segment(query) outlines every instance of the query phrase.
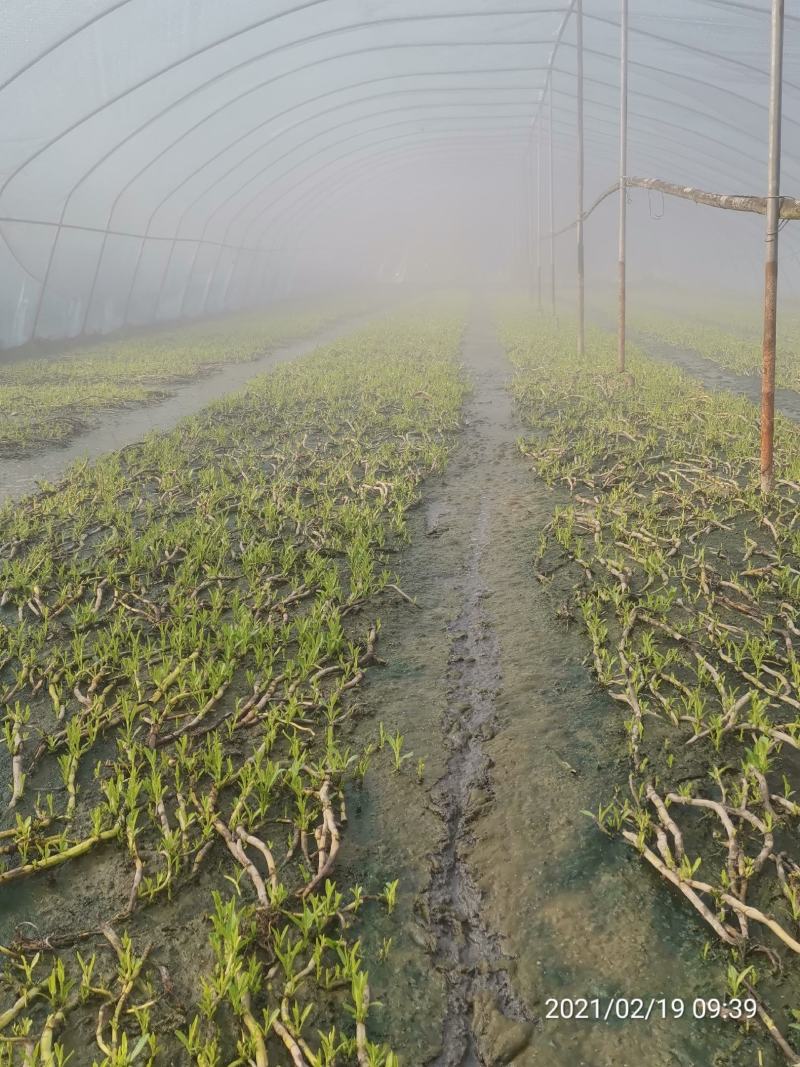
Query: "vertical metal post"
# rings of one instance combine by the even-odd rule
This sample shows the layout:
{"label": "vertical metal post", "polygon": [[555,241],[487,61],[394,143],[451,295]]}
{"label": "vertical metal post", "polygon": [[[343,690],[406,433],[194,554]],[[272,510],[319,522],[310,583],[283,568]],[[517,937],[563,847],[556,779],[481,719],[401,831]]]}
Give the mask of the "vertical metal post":
{"label": "vertical metal post", "polygon": [[550,248],[550,279],[552,315],[556,317],[556,272],[555,249],[555,219],[554,196],[554,155],[553,132],[553,76],[551,71],[549,91],[548,136],[548,193]]}
{"label": "vertical metal post", "polygon": [[619,295],[618,318],[618,368],[621,373],[626,369],[626,269],[627,207],[627,189],[626,184],[627,172],[628,136],[628,12],[629,4],[628,0],[621,0],[620,86],[619,147]]}
{"label": "vertical metal post", "polygon": [[147,234],[140,241],[134,267],[128,288],[124,306],[122,322],[123,327],[128,324],[133,295],[140,269],[147,240]]}
{"label": "vertical metal post", "polygon": [[61,235],[65,209],[62,209],[61,218],[57,226],[53,242],[50,249],[44,274],[37,299],[31,332],[29,340],[35,340],[36,338],[53,266],[56,252]]}
{"label": "vertical metal post", "polygon": [[762,354],[763,359],[761,405],[760,475],[762,494],[772,493],[774,487],[774,406],[778,271],[778,241],[781,202],[780,197],[781,138],[784,22],[784,0],[772,0],[770,82],[768,170],[768,186],[766,218],[765,274],[763,341]]}
{"label": "vertical metal post", "polygon": [[86,335],[89,321],[99,279],[106,248],[108,241],[108,229],[106,229],[103,236],[88,295],[81,328],[81,336]]}
{"label": "vertical metal post", "polygon": [[534,235],[533,228],[533,170],[532,147],[532,130],[528,140],[528,147],[525,164],[525,181],[524,188],[526,200],[527,224],[525,251],[526,255],[526,280],[530,299],[533,300],[534,292],[534,269],[533,264],[534,244],[539,245],[538,234]]}
{"label": "vertical metal post", "polygon": [[576,26],[577,82],[577,97],[576,101],[577,121],[577,299],[577,352],[579,359],[585,355],[585,277],[584,254],[584,85],[583,58],[583,7],[582,0],[576,0],[575,9]]}
{"label": "vertical metal post", "polygon": [[537,307],[540,314],[542,311],[542,196],[543,192],[542,173],[542,142],[541,115],[537,124],[536,164],[536,266]]}

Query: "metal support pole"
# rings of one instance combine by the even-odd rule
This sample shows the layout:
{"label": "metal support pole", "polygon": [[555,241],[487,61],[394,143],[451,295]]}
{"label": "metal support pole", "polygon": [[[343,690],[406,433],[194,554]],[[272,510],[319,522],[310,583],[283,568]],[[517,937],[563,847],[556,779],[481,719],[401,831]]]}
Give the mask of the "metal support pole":
{"label": "metal support pole", "polygon": [[128,324],[133,295],[147,242],[147,234],[140,241],[133,271],[130,280],[124,304],[122,323],[123,327]]}
{"label": "metal support pole", "polygon": [[780,220],[780,183],[784,16],[784,0],[772,0],[769,123],[768,187],[766,213],[765,272],[761,413],[760,470],[762,494],[772,493],[774,487],[774,406],[778,274],[778,239]]}
{"label": "metal support pole", "polygon": [[556,313],[556,280],[555,243],[555,216],[554,193],[554,156],[553,133],[553,77],[551,73],[549,92],[548,137],[548,195],[550,247],[550,279],[552,314],[555,319]]}
{"label": "metal support pole", "polygon": [[61,217],[57,226],[55,236],[49,252],[45,271],[37,299],[31,332],[29,340],[36,340],[38,329],[47,293],[56,253],[61,235],[64,213],[62,208]]}
{"label": "metal support pole", "polygon": [[524,188],[526,200],[527,221],[526,244],[525,242],[527,286],[531,300],[533,300],[534,292],[534,274],[533,261],[535,244],[538,251],[540,234],[534,234],[533,227],[533,171],[532,148],[532,133],[528,141],[528,148],[525,163],[525,179]]}
{"label": "metal support pole", "polygon": [[576,24],[577,88],[576,110],[577,114],[577,256],[577,352],[579,359],[585,355],[585,278],[584,255],[584,83],[583,60],[583,7],[582,0],[576,0],[575,9]]}
{"label": "metal support pole", "polygon": [[541,118],[537,125],[536,164],[536,273],[537,307],[540,314],[542,311],[542,196],[543,192],[542,183],[542,141]]}
{"label": "metal support pole", "polygon": [[620,88],[619,147],[619,294],[618,317],[618,368],[621,374],[626,370],[626,268],[627,208],[627,189],[628,119],[628,12],[629,4],[628,0],[621,0]]}

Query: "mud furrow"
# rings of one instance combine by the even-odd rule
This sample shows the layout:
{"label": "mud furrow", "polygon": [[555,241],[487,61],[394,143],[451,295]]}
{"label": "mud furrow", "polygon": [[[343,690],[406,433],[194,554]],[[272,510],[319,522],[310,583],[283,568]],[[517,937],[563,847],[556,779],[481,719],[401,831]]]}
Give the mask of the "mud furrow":
{"label": "mud furrow", "polygon": [[[445,828],[444,843],[435,863],[429,891],[429,906],[437,937],[437,957],[446,974],[448,1001],[443,1027],[443,1049],[434,1062],[435,1067],[476,1067],[493,1062],[485,1049],[479,1023],[487,1011],[501,1014],[505,1019],[529,1024],[532,1017],[511,986],[500,937],[485,924],[481,893],[469,870],[466,854],[470,844],[470,824],[492,802],[491,763],[482,746],[496,734],[498,726],[496,701],[501,689],[499,641],[483,605],[489,593],[482,572],[482,561],[490,546],[490,527],[493,503],[489,485],[472,484],[479,506],[460,584],[461,611],[448,628],[451,643],[447,674],[447,706],[442,725],[448,755],[445,774],[437,784],[433,798]],[[497,444],[484,439],[475,405],[488,399],[480,388],[474,398],[466,431],[480,448]],[[531,1026],[520,1026],[519,1041],[526,1043]],[[475,344],[476,328],[470,332],[470,344]]]}

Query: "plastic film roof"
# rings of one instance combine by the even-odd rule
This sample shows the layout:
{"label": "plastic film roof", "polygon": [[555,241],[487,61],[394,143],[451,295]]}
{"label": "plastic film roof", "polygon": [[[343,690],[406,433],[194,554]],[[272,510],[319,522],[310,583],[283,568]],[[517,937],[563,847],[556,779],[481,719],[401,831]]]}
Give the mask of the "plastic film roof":
{"label": "plastic film roof", "polygon": [[[524,196],[537,136],[547,137],[552,112],[557,223],[563,226],[574,218],[576,25],[569,0],[303,0],[8,0],[0,8],[0,311],[0,343],[108,330],[126,323],[216,311],[258,298],[287,275],[301,248],[321,239],[334,244],[361,211],[391,218],[400,188],[413,181],[446,202],[448,185],[473,168],[484,176],[486,196],[506,200],[519,192],[518,229],[524,229]],[[766,171],[769,17],[767,0],[630,0],[630,172],[727,192],[763,192]],[[619,41],[617,0],[584,0],[587,204],[616,178]],[[800,11],[787,4],[783,181],[787,194],[800,190]],[[758,232],[759,221],[738,222]]]}

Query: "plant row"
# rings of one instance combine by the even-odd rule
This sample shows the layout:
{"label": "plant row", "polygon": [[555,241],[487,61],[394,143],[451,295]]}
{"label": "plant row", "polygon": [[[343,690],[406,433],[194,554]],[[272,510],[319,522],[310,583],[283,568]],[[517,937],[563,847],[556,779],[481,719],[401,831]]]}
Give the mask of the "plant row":
{"label": "plant row", "polygon": [[717,944],[727,949],[729,996],[758,996],[760,1018],[792,1063],[797,1058],[783,1035],[800,1017],[788,1010],[780,1028],[767,1016],[766,999],[797,1003],[800,956],[800,644],[800,429],[780,419],[777,436],[779,471],[776,493],[766,500],[758,493],[758,415],[750,403],[726,393],[711,394],[679,371],[631,352],[629,377],[615,374],[615,340],[601,333],[591,334],[586,359],[576,360],[573,333],[521,314],[507,314],[501,326],[515,370],[514,392],[529,433],[520,445],[540,477],[562,495],[541,541],[536,565],[539,581],[555,590],[566,581],[573,615],[581,618],[590,638],[594,673],[620,708],[627,753],[615,795],[599,799],[595,818],[602,829],[628,843],[700,916]]}
{"label": "plant row", "polygon": [[[678,318],[673,315],[650,313],[631,316],[630,326],[645,336],[650,336],[674,346],[693,350],[723,367],[743,375],[760,375],[762,362],[761,339],[758,335],[758,321],[756,317],[756,329],[750,331],[730,326],[724,328],[691,316]],[[779,385],[796,390],[800,388],[800,345],[797,340],[797,328],[788,327],[782,321],[776,363],[776,380]]]}
{"label": "plant row", "polygon": [[[440,311],[386,321],[265,376],[172,431],[72,471],[60,485],[0,512],[0,696],[4,717],[6,802],[0,826],[0,909],[19,921],[1,956],[0,1064],[148,1065],[395,1065],[394,1052],[369,1038],[373,1011],[359,929],[394,908],[397,881],[367,889],[358,863],[340,867],[351,800],[362,788],[374,749],[379,763],[373,774],[393,773],[405,767],[400,735],[361,748],[352,741],[353,693],[377,655],[380,598],[403,595],[390,562],[406,536],[405,512],[417,499],[420,481],[445,463],[465,391],[456,357],[462,328],[457,315]],[[28,885],[38,910],[30,917],[15,887]],[[193,941],[190,918],[209,916]],[[152,939],[164,928],[173,931],[165,944]]]}
{"label": "plant row", "polygon": [[336,314],[332,306],[314,309],[266,312],[236,316],[133,337],[112,339],[82,350],[76,349],[58,358],[27,358],[0,367],[0,455],[25,455],[50,445],[62,444],[92,425],[93,418],[104,410],[149,403],[169,395],[169,384],[194,377],[226,363],[248,361],[294,338],[311,336],[333,320]]}

